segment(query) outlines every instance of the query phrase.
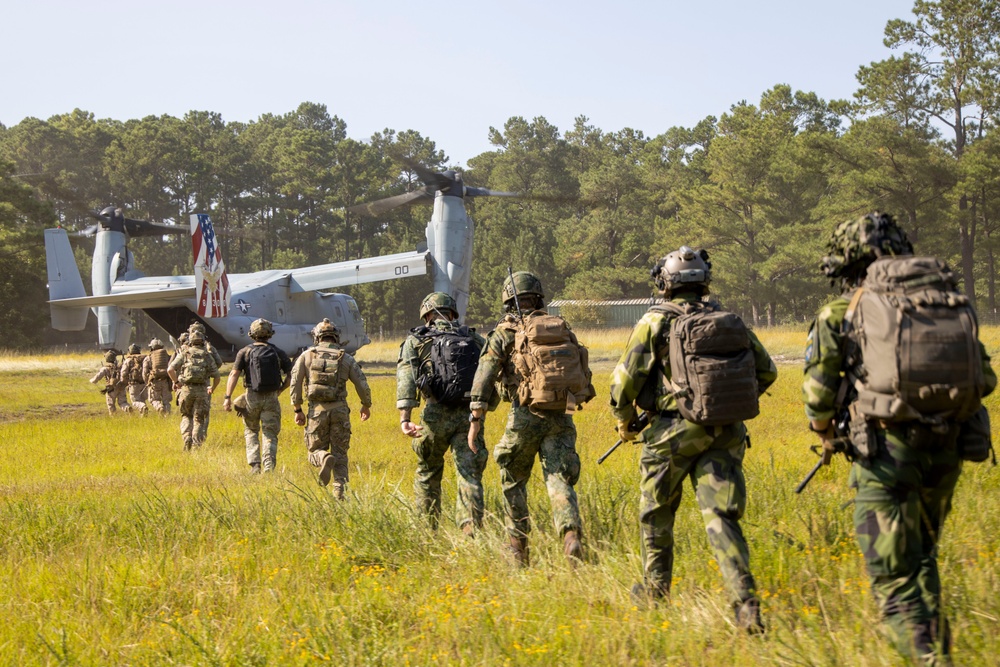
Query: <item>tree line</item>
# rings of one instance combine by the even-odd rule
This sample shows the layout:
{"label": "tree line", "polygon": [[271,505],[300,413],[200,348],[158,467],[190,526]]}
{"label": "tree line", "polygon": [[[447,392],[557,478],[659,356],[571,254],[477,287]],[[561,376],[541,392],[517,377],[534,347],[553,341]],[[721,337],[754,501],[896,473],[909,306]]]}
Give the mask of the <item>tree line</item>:
{"label": "tree line", "polygon": [[[808,320],[830,292],[816,268],[834,223],[878,209],[895,214],[920,251],[948,259],[983,317],[996,316],[996,237],[1000,231],[1000,134],[995,130],[1000,103],[1000,0],[916,0],[911,20],[890,20],[884,32],[891,57],[859,68],[854,99],[825,101],[816,94],[777,84],[753,103],[743,101],[690,127],[674,127],[654,136],[632,128],[605,132],[581,116],[564,131],[542,118],[513,117],[488,133],[493,149],[468,160],[466,184],[523,193],[524,199],[479,198],[466,202],[476,227],[469,323],[489,327],[499,317],[501,284],[509,261],[540,276],[548,298],[605,299],[648,297],[650,265],[680,244],[707,247],[713,260],[713,292],[757,327]],[[92,224],[85,210],[114,204],[132,218],[183,222],[193,212],[211,212],[230,272],[297,267],[412,250],[423,240],[429,208],[396,209],[375,219],[348,211],[349,206],[413,190],[422,185],[410,162],[438,171],[449,166],[447,155],[420,132],[383,130],[363,141],[348,137],[346,123],[321,104],[306,101],[292,112],[233,123],[208,110],[122,121],[100,118],[79,109],[44,120],[29,117],[9,128],[0,125],[0,318],[9,333],[6,346],[39,346],[48,328],[42,229],[57,223],[74,230]],[[373,333],[399,333],[416,323],[412,306],[430,287],[420,278],[350,287]],[[135,239],[129,245],[146,275],[191,273],[191,245],[179,237]],[[89,271],[89,249],[84,243],[76,250],[83,275]]]}

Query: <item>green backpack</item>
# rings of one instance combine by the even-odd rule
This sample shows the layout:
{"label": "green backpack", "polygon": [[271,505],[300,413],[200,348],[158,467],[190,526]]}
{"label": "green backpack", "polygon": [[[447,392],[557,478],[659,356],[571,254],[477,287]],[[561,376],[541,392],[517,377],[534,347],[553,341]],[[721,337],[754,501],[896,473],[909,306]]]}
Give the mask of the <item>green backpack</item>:
{"label": "green backpack", "polygon": [[190,346],[185,349],[185,361],[183,365],[182,371],[179,376],[181,383],[185,385],[204,385],[208,383],[209,377],[209,364],[210,360],[209,353],[203,348],[194,346]]}

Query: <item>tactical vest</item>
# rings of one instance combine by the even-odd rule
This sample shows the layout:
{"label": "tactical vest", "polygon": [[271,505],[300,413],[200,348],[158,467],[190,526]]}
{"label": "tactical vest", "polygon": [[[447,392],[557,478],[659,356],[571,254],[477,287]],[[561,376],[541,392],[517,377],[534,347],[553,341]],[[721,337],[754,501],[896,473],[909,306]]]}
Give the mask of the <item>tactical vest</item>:
{"label": "tactical vest", "polygon": [[128,355],[125,364],[127,366],[126,375],[126,381],[129,385],[144,384],[142,373],[142,368],[144,355]]}
{"label": "tactical vest", "polygon": [[580,409],[581,405],[597,395],[592,385],[588,353],[561,317],[543,313],[529,316],[519,325],[515,334],[512,359],[516,375],[519,379],[517,395],[519,405],[544,410],[563,410],[570,412]]}
{"label": "tactical vest", "polygon": [[170,359],[169,353],[165,349],[161,348],[148,353],[151,363],[151,379],[160,380],[168,377],[167,371]]}
{"label": "tactical vest", "polygon": [[185,358],[179,378],[182,384],[187,385],[207,385],[209,378],[209,354],[204,348],[192,345],[184,347],[183,353]]}
{"label": "tactical vest", "polygon": [[106,386],[113,389],[119,382],[119,378],[121,369],[119,364],[114,363],[105,363],[107,374],[105,378]]}
{"label": "tactical vest", "polygon": [[[673,397],[683,418],[699,425],[710,426],[727,425],[753,418],[759,414],[758,389],[755,357],[749,333],[745,325],[737,315],[720,309],[716,303],[700,301],[682,304],[667,301],[649,308],[654,312],[662,313],[670,320],[666,354],[669,359],[670,381],[666,381],[664,356],[660,356],[661,366],[655,376],[647,379],[647,385]],[[650,409],[647,390],[642,401],[636,401],[645,409]]]}
{"label": "tactical vest", "polygon": [[[446,406],[456,407],[469,404],[471,391],[480,356],[481,348],[467,327],[461,326],[451,330],[443,330],[425,326],[414,329],[412,333],[422,341],[422,347],[426,347],[426,362],[421,364],[420,371],[415,384],[425,395]],[[421,350],[421,358],[425,358],[424,350]]]}
{"label": "tactical vest", "polygon": [[342,359],[345,353],[342,349],[323,347],[318,346],[311,349],[312,357],[308,367],[308,385],[306,395],[309,402],[333,402],[346,400],[347,396],[346,379],[341,377]]}
{"label": "tactical vest", "polygon": [[867,418],[891,422],[918,421],[934,423],[952,419],[960,421],[970,418],[979,408],[984,384],[976,315],[967,297],[958,291],[954,276],[944,263],[933,257],[883,257],[872,264],[862,285],[853,296],[843,323],[849,344],[848,359],[851,365],[858,395],[854,407]]}

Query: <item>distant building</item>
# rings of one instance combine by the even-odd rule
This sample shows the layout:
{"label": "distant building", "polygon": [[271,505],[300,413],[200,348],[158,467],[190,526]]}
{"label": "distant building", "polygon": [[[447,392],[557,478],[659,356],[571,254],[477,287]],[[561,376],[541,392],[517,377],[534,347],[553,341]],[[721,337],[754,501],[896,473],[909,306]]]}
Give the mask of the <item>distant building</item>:
{"label": "distant building", "polygon": [[650,306],[660,300],[647,297],[639,299],[611,300],[555,300],[547,304],[547,310],[550,314],[559,315],[567,319],[573,327],[586,326],[633,327],[639,319],[643,316]]}

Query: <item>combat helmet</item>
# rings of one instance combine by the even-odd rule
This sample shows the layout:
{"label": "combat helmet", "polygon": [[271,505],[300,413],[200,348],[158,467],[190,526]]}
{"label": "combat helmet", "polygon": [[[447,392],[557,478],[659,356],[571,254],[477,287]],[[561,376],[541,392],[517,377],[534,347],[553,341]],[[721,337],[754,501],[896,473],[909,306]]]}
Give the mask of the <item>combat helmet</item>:
{"label": "combat helmet", "polygon": [[128,355],[136,355],[141,354],[141,349],[139,345],[134,343],[129,346],[128,351]]}
{"label": "combat helmet", "polygon": [[190,334],[186,332],[180,334],[178,338],[178,343],[181,345],[186,345],[189,341]]}
{"label": "combat helmet", "polygon": [[149,343],[150,350],[155,350],[163,348],[163,343],[157,338],[153,338]]}
{"label": "combat helmet", "polygon": [[507,277],[503,283],[502,294],[502,300],[504,304],[513,303],[515,296],[534,295],[540,299],[544,298],[541,282],[534,274],[526,271],[518,271]]}
{"label": "combat helmet", "polygon": [[189,325],[188,332],[199,331],[204,334],[206,331],[205,324],[199,321],[194,321]]}
{"label": "combat helmet", "polygon": [[188,343],[194,345],[203,346],[205,342],[205,334],[201,331],[196,330],[188,333]]}
{"label": "combat helmet", "polygon": [[703,286],[703,292],[707,294],[707,288],[711,281],[711,265],[707,251],[703,249],[695,250],[685,245],[676,250],[669,253],[654,265],[650,273],[658,290],[665,296],[669,295],[683,286]]}
{"label": "combat helmet", "polygon": [[423,318],[429,313],[436,312],[441,314],[445,311],[450,311],[458,318],[458,308],[456,300],[450,294],[443,292],[434,292],[427,295],[423,300],[420,306],[420,317]]}
{"label": "combat helmet", "polygon": [[249,332],[249,337],[257,341],[265,341],[271,338],[274,334],[273,326],[271,322],[260,317],[251,324]]}
{"label": "combat helmet", "polygon": [[116,353],[112,350],[108,350],[104,357],[105,362],[111,364],[115,363],[116,359]]}
{"label": "combat helmet", "polygon": [[827,245],[827,255],[823,257],[820,266],[825,276],[831,279],[831,284],[835,284],[838,279],[848,282],[853,282],[864,275],[868,266],[881,256],[909,255],[913,253],[913,247],[904,230],[898,226],[893,215],[876,212],[860,218],[846,221],[838,225]]}
{"label": "combat helmet", "polygon": [[328,318],[324,318],[321,322],[316,325],[311,332],[315,341],[318,342],[326,338],[332,338],[335,343],[339,343],[340,335],[340,330]]}

